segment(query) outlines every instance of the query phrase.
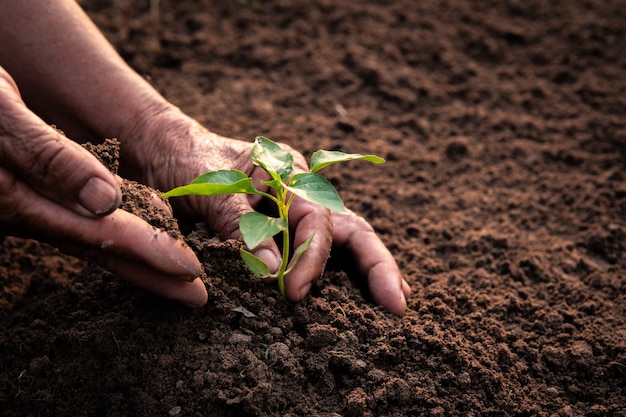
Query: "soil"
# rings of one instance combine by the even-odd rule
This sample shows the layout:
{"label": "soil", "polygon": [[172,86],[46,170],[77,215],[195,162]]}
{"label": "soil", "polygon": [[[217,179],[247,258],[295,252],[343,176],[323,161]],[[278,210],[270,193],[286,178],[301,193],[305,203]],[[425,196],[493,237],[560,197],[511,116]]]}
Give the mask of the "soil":
{"label": "soil", "polygon": [[326,272],[303,303],[289,304],[279,297],[275,287],[251,280],[236,251],[238,242],[222,242],[202,225],[179,224],[182,233],[205,265],[210,303],[196,312],[135,289],[90,262],[71,258],[38,242],[0,237],[0,321],[0,409],[5,416],[67,415],[92,416],[626,416],[626,8],[621,0],[539,1],[462,0],[337,2],[325,0],[147,2],[84,0],[79,1],[127,61],[170,100],[210,128],[226,136],[251,139],[260,134],[287,143],[308,154],[319,148],[379,154],[389,161],[380,167],[359,163],[329,168],[329,175],[350,207],[368,219],[392,251],[413,290],[409,313],[398,319],[373,304],[345,254],[334,253]]}

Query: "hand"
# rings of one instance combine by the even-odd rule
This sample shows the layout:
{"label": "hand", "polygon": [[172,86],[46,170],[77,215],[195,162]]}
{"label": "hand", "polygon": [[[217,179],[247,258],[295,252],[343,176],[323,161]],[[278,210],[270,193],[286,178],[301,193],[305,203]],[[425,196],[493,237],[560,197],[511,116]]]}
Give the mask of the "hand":
{"label": "hand", "polygon": [[[333,243],[349,250],[355,258],[360,272],[367,280],[374,300],[394,314],[401,315],[406,311],[406,299],[410,294],[410,288],[403,278],[393,257],[369,224],[362,218],[354,214],[332,214],[325,208],[297,198],[292,203],[290,214],[290,225],[294,231],[294,247],[298,247],[315,231],[315,236],[308,250],[304,253],[296,267],[286,279],[286,296],[293,301],[299,301],[306,295],[312,284],[322,273]],[[257,188],[264,189],[259,180],[267,179],[265,171],[251,164],[249,159],[252,143],[225,138],[208,131],[176,109],[161,114],[160,119],[138,136],[150,137],[150,141],[140,140],[133,144],[131,154],[142,155],[130,161],[141,175],[137,179],[163,191],[187,183],[201,173],[222,169],[238,169],[252,177]],[[185,216],[207,220],[211,228],[217,232],[225,239],[237,239],[241,237],[238,226],[238,219],[244,214],[259,208],[263,203],[259,196],[236,195],[204,197],[191,196],[169,200],[179,213]],[[254,249],[255,255],[259,257],[275,272],[280,262],[280,254],[276,245],[271,239]],[[281,145],[295,156],[295,172],[309,171],[304,157],[286,145]],[[141,146],[147,143],[151,146]]]}
{"label": "hand", "polygon": [[54,245],[71,254],[89,256],[120,276],[143,288],[193,306],[204,305],[208,296],[201,280],[196,278],[202,273],[201,266],[192,251],[165,233],[158,232],[142,220],[117,208],[122,200],[116,177],[83,148],[65,137],[40,119],[26,107],[12,78],[0,66],[0,229],[5,234],[34,238]]}
{"label": "hand", "polygon": [[407,307],[406,300],[410,297],[411,291],[410,287],[402,275],[392,255],[367,221],[354,213],[342,214],[333,212],[334,236],[334,245],[345,247],[352,254],[357,263],[357,267],[363,277],[367,278],[369,288],[374,301],[386,308],[390,312],[397,315],[403,315]]}
{"label": "hand", "polygon": [[[249,163],[250,144],[223,138],[207,131],[174,108],[124,62],[74,0],[46,2],[45,13],[32,13],[34,2],[0,2],[0,61],[18,77],[29,103],[48,119],[64,125],[66,131],[118,138],[123,141],[122,165],[135,169],[135,178],[162,191],[186,183],[200,173],[220,168],[238,168],[260,179],[262,174]],[[186,283],[200,273],[200,266],[194,255],[166,236],[150,240],[152,229],[139,219],[116,209],[120,198],[114,177],[87,152],[49,127],[26,108],[11,77],[0,69],[0,225],[3,231],[42,239],[55,244],[66,241],[68,250],[92,256],[122,276],[143,287],[197,306],[206,302],[206,292],[199,279]],[[391,255],[367,223],[355,215],[338,216],[303,201],[294,201],[290,218],[295,232],[295,246],[304,241],[312,230],[317,230],[316,237],[287,281],[287,296],[292,300],[300,300],[321,273],[329,254],[332,240],[352,251],[363,275],[367,277],[374,299],[393,313],[403,314],[410,291]],[[212,199],[187,198],[180,205],[184,212],[205,218],[224,238],[239,237],[238,220],[241,215],[260,206],[261,201],[239,195]],[[278,264],[276,247],[269,242],[255,252],[272,267]],[[300,172],[307,169],[304,159],[299,156],[296,163]],[[168,254],[165,262],[159,254]]]}

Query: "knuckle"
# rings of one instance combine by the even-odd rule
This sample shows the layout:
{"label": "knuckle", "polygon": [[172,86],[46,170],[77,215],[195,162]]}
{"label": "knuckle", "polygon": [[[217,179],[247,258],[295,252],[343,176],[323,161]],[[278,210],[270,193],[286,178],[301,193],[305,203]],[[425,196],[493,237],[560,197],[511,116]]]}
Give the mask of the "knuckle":
{"label": "knuckle", "polygon": [[0,120],[0,124],[8,131],[3,133],[0,142],[0,163],[4,163],[20,175],[26,182],[35,187],[51,184],[58,188],[70,181],[79,181],[84,172],[87,151],[81,152],[81,147],[65,137],[46,124],[32,123],[32,120],[26,120],[22,117],[17,117],[13,120]]}
{"label": "knuckle", "polygon": [[13,105],[17,102],[21,101],[19,90],[14,80],[6,70],[0,65],[0,106],[6,106]]}
{"label": "knuckle", "polygon": [[14,174],[2,167],[0,167],[0,198],[5,198],[12,195],[16,191],[17,187],[17,180]]}
{"label": "knuckle", "polygon": [[20,211],[21,198],[19,198],[19,184],[15,175],[4,168],[0,167],[0,219],[4,221],[8,221],[16,218]]}
{"label": "knuckle", "polygon": [[54,139],[52,143],[48,143],[43,146],[32,154],[31,161],[34,171],[37,173],[39,182],[48,182],[63,179],[66,175],[68,167],[73,167],[73,165],[68,163],[71,160],[70,149],[62,144],[60,140]]}
{"label": "knuckle", "polygon": [[363,217],[359,215],[355,215],[355,220],[356,228],[359,230],[370,233],[375,233],[375,230],[373,226]]}

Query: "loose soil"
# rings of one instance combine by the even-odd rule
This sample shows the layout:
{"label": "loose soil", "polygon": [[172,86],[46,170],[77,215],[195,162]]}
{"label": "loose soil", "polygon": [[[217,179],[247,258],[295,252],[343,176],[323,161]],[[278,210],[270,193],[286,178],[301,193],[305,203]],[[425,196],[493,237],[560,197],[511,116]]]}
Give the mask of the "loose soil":
{"label": "loose soil", "polygon": [[620,0],[540,1],[400,1],[339,2],[325,0],[149,2],[82,0],[82,4],[125,59],[171,101],[218,133],[251,140],[261,134],[290,144],[307,155],[319,148],[378,154],[389,159],[381,168],[357,162],[327,171],[349,206],[369,220],[392,251],[413,290],[409,314],[397,319],[373,304],[345,254],[334,253],[326,272],[303,303],[294,305],[281,300],[274,286],[255,282],[237,257],[238,242],[222,242],[202,225],[180,224],[180,230],[206,267],[209,304],[196,312],[137,290],[88,261],[71,258],[36,242],[6,237],[0,247],[0,321],[0,414],[7,416],[65,415],[91,416],[626,416],[626,9]]}

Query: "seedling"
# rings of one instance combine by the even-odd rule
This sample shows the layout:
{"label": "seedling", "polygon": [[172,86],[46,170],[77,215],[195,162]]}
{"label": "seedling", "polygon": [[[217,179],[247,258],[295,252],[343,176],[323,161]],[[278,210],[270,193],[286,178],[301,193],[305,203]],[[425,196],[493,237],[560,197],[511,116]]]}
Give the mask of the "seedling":
{"label": "seedling", "polygon": [[[273,217],[257,212],[251,212],[242,216],[239,221],[239,228],[248,250],[241,248],[240,253],[243,260],[248,267],[257,277],[277,279],[280,294],[285,296],[285,278],[293,269],[302,255],[309,247],[314,238],[315,232],[291,254],[291,246],[289,228],[289,210],[295,196],[309,201],[338,212],[348,212],[333,185],[318,172],[323,168],[335,163],[356,160],[363,160],[378,164],[385,162],[382,158],[372,155],[350,154],[337,151],[318,150],[311,155],[310,172],[292,174],[294,167],[294,159],[292,154],[284,150],[277,144],[269,139],[260,136],[255,139],[250,158],[253,164],[263,169],[271,179],[260,183],[268,187],[268,191],[261,191],[255,188],[250,177],[238,170],[218,170],[205,173],[192,180],[189,184],[175,188],[161,195],[164,198],[188,195],[201,195],[205,196],[229,194],[247,194],[260,195],[275,203],[278,217]],[[282,233],[282,256],[280,266],[276,272],[270,272],[268,266],[260,259],[251,253],[259,244]]]}

